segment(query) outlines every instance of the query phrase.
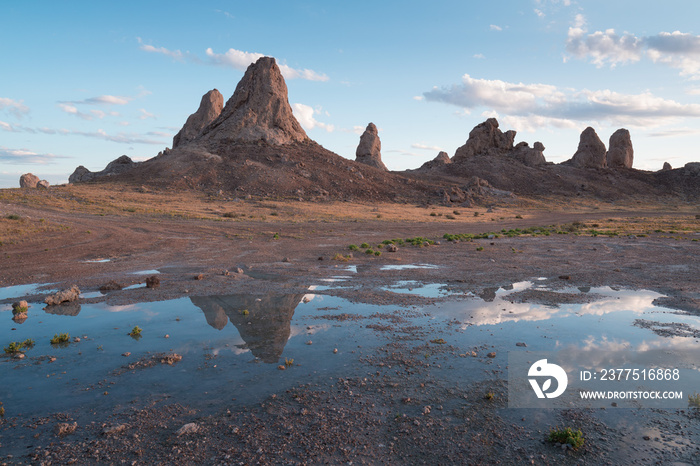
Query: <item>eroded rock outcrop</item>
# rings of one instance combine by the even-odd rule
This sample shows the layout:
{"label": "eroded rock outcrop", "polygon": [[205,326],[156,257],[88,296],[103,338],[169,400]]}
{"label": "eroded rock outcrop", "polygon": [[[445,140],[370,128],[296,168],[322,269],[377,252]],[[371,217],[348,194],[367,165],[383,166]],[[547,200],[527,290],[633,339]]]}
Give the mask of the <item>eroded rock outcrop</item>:
{"label": "eroded rock outcrop", "polygon": [[667,162],[664,162],[662,169],[662,171],[667,171],[672,170],[672,166]]}
{"label": "eroded rock outcrop", "polygon": [[466,143],[457,149],[453,158],[453,162],[457,162],[474,156],[505,155],[512,151],[516,131],[510,130],[504,133],[500,130],[498,121],[494,118],[489,119],[473,128]]}
{"label": "eroded rock outcrop", "polygon": [[370,122],[361,137],[360,142],[356,150],[356,161],[382,170],[389,171],[381,159],[381,142],[378,133],[378,129],[374,124]]}
{"label": "eroded rock outcrop", "polygon": [[273,57],[262,57],[249,66],[231,98],[227,101],[220,115],[203,130],[200,140],[211,145],[235,142],[257,142],[262,141],[272,145],[282,145],[307,140],[307,135],[294,116],[288,100],[287,85]]}
{"label": "eroded rock outcrop", "polygon": [[104,170],[97,172],[92,172],[84,166],[78,166],[69,178],[69,183],[84,182],[91,181],[97,178],[116,175],[132,169],[140,163],[138,162],[133,162],[127,155],[123,155],[108,164]]}
{"label": "eroded rock outcrop", "polygon": [[224,105],[224,99],[221,93],[217,89],[213,89],[205,94],[202,98],[199,107],[197,111],[189,116],[180,131],[173,137],[173,149],[179,146],[195,139],[202,131],[206,127],[215,120],[222,112]]}
{"label": "eroded rock outcrop", "polygon": [[418,170],[422,170],[429,169],[439,167],[452,163],[452,161],[447,153],[448,152],[440,151],[434,159],[427,162],[422,165]]}
{"label": "eroded rock outcrop", "polygon": [[534,167],[546,164],[546,160],[543,153],[545,149],[544,145],[540,142],[535,142],[533,148],[530,148],[528,142],[521,142],[516,145],[512,151],[512,155],[515,159],[528,166]]}
{"label": "eroded rock outcrop", "polygon": [[606,167],[606,147],[592,127],[588,127],[581,133],[578,148],[574,155],[566,164],[582,168],[602,168]]}
{"label": "eroded rock outcrop", "polygon": [[633,162],[633,156],[634,152],[629,131],[627,129],[621,128],[611,135],[609,142],[609,148],[606,155],[606,163],[608,168],[632,168]]}
{"label": "eroded rock outcrop", "polygon": [[40,180],[37,176],[31,173],[21,175],[19,182],[21,188],[36,188]]}

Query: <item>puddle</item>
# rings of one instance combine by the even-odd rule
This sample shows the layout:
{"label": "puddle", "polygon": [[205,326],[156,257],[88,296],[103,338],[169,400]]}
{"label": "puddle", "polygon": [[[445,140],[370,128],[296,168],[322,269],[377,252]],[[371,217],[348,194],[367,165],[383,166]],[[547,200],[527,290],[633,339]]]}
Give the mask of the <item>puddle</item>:
{"label": "puddle", "polygon": [[93,260],[89,260],[81,261],[84,263],[106,263],[111,262],[111,259],[91,259]]}
{"label": "puddle", "polygon": [[130,290],[142,288],[146,288],[147,285],[144,283],[139,283],[131,285],[123,288],[123,290]]}
{"label": "puddle", "polygon": [[148,270],[144,270],[132,272],[133,275],[151,275],[160,274],[160,271],[155,269],[152,269]]}
{"label": "puddle", "polygon": [[26,285],[19,285],[0,288],[0,301],[42,293],[49,293],[55,291],[46,289],[52,284],[28,284]]}
{"label": "puddle", "polygon": [[432,264],[402,264],[400,265],[385,265],[379,268],[382,270],[400,270],[421,269],[436,269],[440,267]]}
{"label": "puddle", "polygon": [[379,288],[381,289],[395,293],[410,294],[428,298],[433,298],[444,297],[457,294],[464,295],[464,292],[460,291],[454,291],[444,284],[436,283],[424,284],[417,281],[406,280],[397,282],[393,285]]}
{"label": "puddle", "polygon": [[105,296],[105,294],[99,291],[95,291],[93,292],[89,292],[81,293],[80,296],[81,299],[88,299],[97,298]]}

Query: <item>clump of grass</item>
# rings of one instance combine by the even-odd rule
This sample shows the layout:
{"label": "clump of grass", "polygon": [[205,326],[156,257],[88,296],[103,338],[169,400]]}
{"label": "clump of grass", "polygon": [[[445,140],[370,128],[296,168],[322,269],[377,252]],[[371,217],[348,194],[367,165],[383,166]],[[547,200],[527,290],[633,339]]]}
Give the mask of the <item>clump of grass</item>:
{"label": "clump of grass", "polygon": [[515,216],[516,219],[523,219],[523,218],[522,216],[518,214],[518,215]]}
{"label": "clump of grass", "polygon": [[451,220],[456,219],[456,217],[454,215],[448,214],[444,217]]}
{"label": "clump of grass", "polygon": [[350,255],[345,255],[345,256],[339,253],[336,253],[332,260],[340,261],[345,262],[349,261],[351,257]]}
{"label": "clump of grass", "polygon": [[285,357],[285,366],[289,367],[293,365],[294,363],[294,359],[289,359]]}
{"label": "clump of grass", "polygon": [[570,445],[573,450],[576,450],[583,446],[585,441],[582,431],[580,429],[575,431],[569,427],[564,428],[566,429],[553,428],[550,432],[547,440],[551,442]]}
{"label": "clump of grass", "polygon": [[435,212],[431,212],[430,215],[432,217],[436,217],[437,215],[437,213]]}
{"label": "clump of grass", "polygon": [[348,247],[349,250],[352,251],[356,251],[360,249],[357,245],[353,244],[350,244]]}
{"label": "clump of grass", "polygon": [[136,326],[130,331],[129,335],[134,338],[138,338],[141,337],[142,330],[140,327]]}
{"label": "clump of grass", "polygon": [[461,212],[457,210],[453,210],[453,214],[456,215],[461,215]]}
{"label": "clump of grass", "polygon": [[374,251],[374,255],[377,256],[381,256],[382,252],[381,254],[381,251]]}
{"label": "clump of grass", "polygon": [[248,316],[250,313],[248,309],[245,309],[240,312],[242,316]]}
{"label": "clump of grass", "polygon": [[489,392],[484,395],[484,399],[489,400],[489,401],[494,399],[495,398],[495,394],[493,392]]}
{"label": "clump of grass", "polygon": [[278,233],[274,233],[273,238],[275,240],[279,239],[280,237]]}
{"label": "clump of grass", "polygon": [[482,246],[480,246],[475,249],[478,251],[483,251],[484,249],[484,247]]}
{"label": "clump of grass", "polygon": [[13,307],[12,311],[13,315],[27,313],[28,311],[28,306],[19,306],[17,307]]}
{"label": "clump of grass", "polygon": [[6,347],[4,347],[4,352],[7,354],[12,354],[23,353],[27,349],[31,349],[35,344],[34,339],[28,339],[22,342],[12,342]]}
{"label": "clump of grass", "polygon": [[10,214],[6,216],[7,219],[12,220],[20,220],[21,218],[21,216],[16,214]]}
{"label": "clump of grass", "polygon": [[371,248],[369,244],[365,242],[360,245],[360,248],[365,249]]}
{"label": "clump of grass", "polygon": [[692,395],[688,396],[689,401],[688,403],[690,407],[694,407],[695,408],[700,409],[700,393],[697,393],[697,392]]}
{"label": "clump of grass", "polygon": [[474,217],[477,217],[481,214],[477,211],[474,212]]}
{"label": "clump of grass", "polygon": [[63,333],[59,334],[55,334],[53,338],[49,342],[53,345],[58,345],[67,343],[70,341],[70,337],[69,333]]}
{"label": "clump of grass", "polygon": [[446,341],[442,338],[437,338],[439,339],[435,339],[431,340],[431,343],[438,344],[446,344]]}
{"label": "clump of grass", "polygon": [[364,252],[368,255],[371,255],[375,253],[375,251],[373,249],[369,248]]}

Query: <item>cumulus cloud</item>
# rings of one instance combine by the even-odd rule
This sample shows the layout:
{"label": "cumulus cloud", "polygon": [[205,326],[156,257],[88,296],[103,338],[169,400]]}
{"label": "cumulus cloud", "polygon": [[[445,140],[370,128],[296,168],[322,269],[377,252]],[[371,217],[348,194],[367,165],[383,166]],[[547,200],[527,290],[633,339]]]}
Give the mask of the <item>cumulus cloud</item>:
{"label": "cumulus cloud", "polygon": [[5,163],[18,164],[37,164],[44,165],[49,164],[55,161],[55,159],[62,158],[67,158],[53,154],[41,154],[25,149],[12,149],[0,146],[0,161]]}
{"label": "cumulus cloud", "polygon": [[502,27],[501,27],[497,25],[492,24],[489,26],[490,30],[495,31],[502,31]]}
{"label": "cumulus cloud", "polygon": [[314,109],[313,107],[299,103],[294,103],[292,106],[293,113],[303,128],[308,131],[317,127],[323,129],[328,132],[333,132],[335,128],[334,125],[320,122],[315,119],[314,114],[321,114],[322,112],[321,108]]}
{"label": "cumulus cloud", "polygon": [[84,120],[93,120],[94,116],[89,113],[80,112],[75,106],[68,103],[57,103],[58,107],[64,112],[68,114],[76,116]]}
{"label": "cumulus cloud", "polygon": [[22,100],[19,101],[8,98],[4,98],[0,97],[0,110],[4,110],[8,112],[18,118],[21,118],[30,112],[29,108],[25,105],[24,105]]}
{"label": "cumulus cloud", "polygon": [[643,127],[656,127],[681,117],[700,117],[700,104],[685,104],[655,96],[649,92],[638,94],[625,94],[607,90],[597,90],[561,88],[545,84],[535,84],[513,83],[497,80],[476,79],[465,73],[461,83],[441,88],[435,87],[430,91],[424,93],[426,100],[451,104],[469,111],[480,107],[501,114],[520,124],[515,129],[532,129],[536,127],[553,126],[563,128],[580,126],[575,122],[605,121],[614,124]]}
{"label": "cumulus cloud", "polygon": [[440,148],[442,147],[432,145],[428,145],[421,143],[412,143],[411,147],[416,149],[427,150],[431,151],[436,152],[444,151],[446,149]]}
{"label": "cumulus cloud", "polygon": [[[237,50],[232,48],[222,54],[215,53],[212,48],[207,48],[205,52],[211,63],[219,65],[228,66],[241,70],[245,70],[250,64],[256,61],[265,55],[258,53],[248,52]],[[302,79],[314,81],[328,81],[328,76],[324,74],[320,74],[310,69],[296,69],[284,64],[278,64],[281,72],[285,79]]]}
{"label": "cumulus cloud", "polygon": [[151,118],[154,119],[158,118],[153,114],[149,112],[142,108],[143,109],[139,109],[139,119],[143,120]]}
{"label": "cumulus cloud", "polygon": [[578,59],[589,59],[594,64],[599,67],[607,65],[614,67],[619,64],[634,63],[646,57],[653,62],[667,65],[680,70],[680,75],[694,79],[700,79],[700,36],[678,31],[670,32],[662,32],[655,35],[638,37],[631,33],[617,34],[614,29],[593,32],[589,34],[585,28],[585,19],[578,14],[573,27],[569,28],[566,43],[566,50],[572,56]]}

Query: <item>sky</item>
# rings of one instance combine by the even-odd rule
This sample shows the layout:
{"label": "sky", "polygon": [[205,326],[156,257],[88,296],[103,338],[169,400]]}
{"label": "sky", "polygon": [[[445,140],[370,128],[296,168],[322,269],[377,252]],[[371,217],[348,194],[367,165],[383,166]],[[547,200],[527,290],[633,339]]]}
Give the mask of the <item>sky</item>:
{"label": "sky", "polygon": [[227,101],[248,65],[264,54],[275,57],[288,84],[290,105],[309,136],[328,149],[353,160],[360,135],[370,121],[378,125],[383,159],[389,170],[415,169],[444,150],[451,156],[466,141],[472,128],[487,118],[496,116],[502,130],[517,130],[516,142],[543,142],[547,161],[564,162],[575,153],[581,131],[591,125],[605,144],[617,128],[630,130],[635,153],[634,168],[658,171],[666,161],[675,168],[700,158],[700,1],[593,0],[423,1],[402,0],[339,2],[317,1],[124,1],[117,2],[2,0],[0,4],[0,188],[18,187],[20,174],[31,172],[53,184],[64,183],[79,164],[96,172],[124,153],[135,160],[146,160],[172,144],[172,139],[207,91],[217,87]]}

